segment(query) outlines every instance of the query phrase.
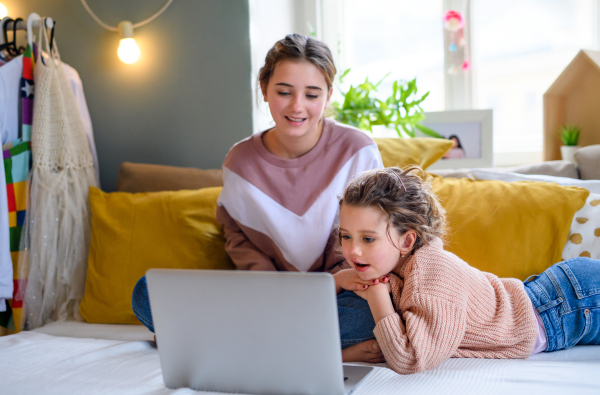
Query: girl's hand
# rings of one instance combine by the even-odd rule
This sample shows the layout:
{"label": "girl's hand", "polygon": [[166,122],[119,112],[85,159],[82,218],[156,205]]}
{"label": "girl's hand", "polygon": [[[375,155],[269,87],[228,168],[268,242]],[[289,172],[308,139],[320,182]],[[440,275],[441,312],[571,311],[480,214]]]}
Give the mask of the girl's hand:
{"label": "girl's hand", "polygon": [[344,269],[346,270],[341,270],[334,274],[334,277],[336,285],[337,293],[341,293],[343,290],[354,291],[366,290],[370,285],[375,285],[381,283],[389,283],[389,275],[382,276],[381,278],[372,280],[362,280],[354,269]]}
{"label": "girl's hand", "polygon": [[389,275],[386,282],[381,282],[377,284],[368,287],[367,289],[363,290],[354,291],[357,295],[364,299],[368,301],[370,295],[373,300],[373,296],[377,294],[377,295],[385,293],[390,294],[391,292],[391,285],[389,282]]}
{"label": "girl's hand", "polygon": [[375,339],[371,339],[344,349],[342,351],[342,358],[343,362],[355,362],[378,363],[386,362],[384,356],[376,340]]}

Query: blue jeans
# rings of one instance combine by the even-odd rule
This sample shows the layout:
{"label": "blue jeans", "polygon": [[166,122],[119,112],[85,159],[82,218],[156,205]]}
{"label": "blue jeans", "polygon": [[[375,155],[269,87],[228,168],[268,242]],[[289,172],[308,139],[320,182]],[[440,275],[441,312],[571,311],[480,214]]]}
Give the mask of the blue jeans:
{"label": "blue jeans", "polygon": [[[337,296],[341,343],[342,348],[346,348],[364,341],[375,338],[373,332],[375,325],[368,303],[353,292],[345,291]],[[154,332],[153,322],[151,312],[145,276],[143,276],[137,283],[133,290],[132,299],[132,307],[135,314],[139,321],[147,327],[152,332]]]}
{"label": "blue jeans", "polygon": [[600,345],[600,260],[579,257],[555,264],[539,275],[532,276],[524,282],[525,289],[540,317],[545,328],[548,342],[546,352],[570,348],[576,345]]}

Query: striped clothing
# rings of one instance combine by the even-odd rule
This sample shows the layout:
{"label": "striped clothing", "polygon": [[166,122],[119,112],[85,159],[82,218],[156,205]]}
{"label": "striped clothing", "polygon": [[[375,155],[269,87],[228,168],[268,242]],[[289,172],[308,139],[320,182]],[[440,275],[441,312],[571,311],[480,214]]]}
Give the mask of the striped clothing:
{"label": "striped clothing", "polygon": [[234,145],[225,159],[223,166],[224,186],[218,200],[217,221],[223,225],[226,241],[226,250],[237,267],[244,270],[313,271],[329,271],[344,259],[340,254],[336,254],[334,248],[337,243],[338,205],[337,195],[341,194],[346,184],[360,172],[383,167],[381,157],[374,141],[364,133],[354,128],[325,119],[323,132],[316,146],[310,151],[299,158],[287,160],[276,157],[267,150],[262,141],[262,133],[254,135]]}

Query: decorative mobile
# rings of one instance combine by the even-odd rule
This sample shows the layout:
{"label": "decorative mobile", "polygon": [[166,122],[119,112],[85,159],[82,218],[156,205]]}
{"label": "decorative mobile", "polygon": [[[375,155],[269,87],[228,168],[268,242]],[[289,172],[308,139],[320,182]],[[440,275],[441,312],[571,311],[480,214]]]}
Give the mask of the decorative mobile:
{"label": "decorative mobile", "polygon": [[448,74],[455,75],[461,68],[464,72],[470,70],[471,66],[468,56],[468,50],[464,36],[465,20],[461,12],[454,10],[449,10],[444,14],[443,21],[444,29],[449,32],[450,43],[447,50],[451,53],[450,56],[451,64],[447,71]]}

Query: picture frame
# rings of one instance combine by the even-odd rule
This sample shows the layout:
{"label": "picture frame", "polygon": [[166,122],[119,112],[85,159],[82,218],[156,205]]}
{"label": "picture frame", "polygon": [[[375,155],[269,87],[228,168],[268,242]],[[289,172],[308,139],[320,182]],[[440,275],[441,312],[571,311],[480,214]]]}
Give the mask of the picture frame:
{"label": "picture frame", "polygon": [[[446,138],[457,137],[452,139],[458,141],[459,147],[454,148],[446,154],[447,158],[442,158],[427,169],[485,168],[493,166],[493,109],[484,110],[456,110],[436,112],[425,112],[425,119],[422,124],[438,133]],[[418,137],[427,137],[423,134],[418,133]]]}

